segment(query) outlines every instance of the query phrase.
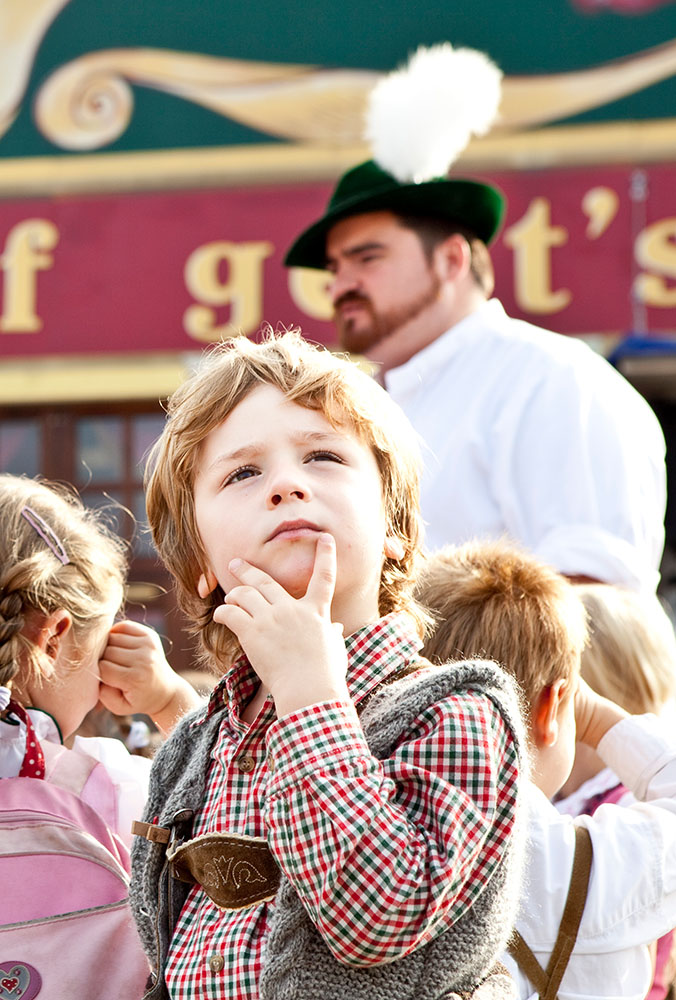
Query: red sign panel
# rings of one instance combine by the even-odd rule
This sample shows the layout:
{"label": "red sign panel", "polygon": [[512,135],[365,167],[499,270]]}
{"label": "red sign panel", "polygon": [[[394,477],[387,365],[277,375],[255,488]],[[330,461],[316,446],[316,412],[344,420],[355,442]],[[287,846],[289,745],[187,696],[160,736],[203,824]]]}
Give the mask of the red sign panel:
{"label": "red sign panel", "polygon": [[[321,214],[331,189],[330,184],[202,191],[49,198],[0,203],[0,355],[13,356],[195,350],[236,328],[252,334],[263,322],[301,325],[306,335],[328,344],[334,339],[321,275],[286,271],[282,265],[283,253],[298,232]],[[676,165],[644,168],[595,168],[496,174],[487,177],[507,194],[507,221],[494,248],[498,294],[509,312],[563,333],[676,331]]]}

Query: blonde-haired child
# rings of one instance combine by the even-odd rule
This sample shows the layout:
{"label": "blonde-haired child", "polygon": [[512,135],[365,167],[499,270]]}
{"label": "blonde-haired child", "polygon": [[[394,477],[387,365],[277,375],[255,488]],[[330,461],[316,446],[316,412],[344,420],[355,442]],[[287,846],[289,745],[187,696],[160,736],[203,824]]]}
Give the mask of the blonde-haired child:
{"label": "blonde-haired child", "polygon": [[[670,618],[658,597],[652,594],[640,594],[617,587],[597,584],[580,584],[575,589],[586,610],[589,624],[590,640],[583,653],[581,663],[581,675],[593,690],[624,708],[630,714],[652,713],[659,715],[673,710],[676,693],[676,635]],[[596,753],[587,746],[577,746],[575,761],[570,775],[557,798],[557,808],[573,815],[592,809],[592,799],[613,791],[620,783]],[[596,806],[602,804],[599,797]]]}
{"label": "blonde-haired child", "polygon": [[[132,621],[113,622],[123,602],[126,573],[125,546],[118,537],[66,487],[3,473],[0,477],[0,777],[9,778],[19,775],[44,776],[40,744],[65,745],[100,760],[115,788],[114,831],[127,846],[131,843],[130,823],[145,801],[150,762],[131,756],[117,739],[82,739],[74,735],[88,711],[102,698],[109,708],[121,714],[130,711],[149,713],[166,733],[182,712],[198,703],[189,685],[171,670],[164,657],[159,637],[148,627]],[[95,798],[95,773],[81,796]],[[37,744],[37,755],[29,753],[32,742]]]}
{"label": "blonde-haired child", "polygon": [[590,632],[590,641],[582,656],[582,676],[598,693],[621,705],[626,711],[635,714],[650,712],[658,714],[672,701],[676,692],[676,636],[671,618],[657,595],[594,584],[579,584],[575,590],[587,610]]}
{"label": "blonde-haired child", "polygon": [[[604,997],[644,1000],[652,980],[651,943],[673,926],[676,919],[676,742],[671,731],[652,715],[630,716],[623,708],[596,694],[578,675],[586,635],[585,610],[573,585],[549,568],[506,542],[476,542],[435,552],[422,570],[416,594],[439,622],[423,649],[426,655],[440,663],[451,657],[481,655],[493,658],[520,683],[526,705],[534,770],[527,815],[528,843],[524,896],[515,926],[541,968],[518,968],[510,953],[502,958],[514,975],[520,1000],[539,995],[558,996],[560,1000],[597,1000]],[[626,809],[607,804],[593,818],[561,816],[549,800],[570,774],[576,739],[599,754],[642,802]],[[581,919],[568,964],[555,947],[570,884],[578,826],[588,829],[593,850],[590,879]]]}
{"label": "blonde-haired child", "polygon": [[[582,655],[581,676],[594,691],[616,703],[631,714],[652,713],[665,716],[673,724],[674,698],[676,694],[676,636],[671,618],[655,594],[640,594],[617,587],[583,583],[575,589],[587,612],[590,634],[590,640]],[[572,771],[557,799],[557,810],[570,815],[593,814],[605,803],[629,805],[636,800],[618,776],[593,749],[578,742]],[[674,979],[676,968],[673,944],[674,934],[670,932],[655,943],[655,970],[648,1000],[664,1000]]]}
{"label": "blonde-haired child", "polygon": [[202,643],[205,659],[223,675],[204,713],[183,721],[155,757],[145,823],[133,852],[133,906],[156,973],[152,997],[268,998],[321,996],[325,1000],[389,997],[410,1000],[476,990],[494,997],[512,993],[507,976],[491,968],[508,932],[516,896],[520,842],[515,825],[521,766],[518,706],[510,681],[488,663],[436,670],[417,657],[425,616],[411,594],[420,542],[417,445],[403,417],[381,387],[349,361],[312,346],[294,332],[267,336],[258,345],[240,337],[207,354],[201,368],[170,399],[167,424],[152,457],[147,496],[149,520],[158,550],[176,578],[179,599]]}
{"label": "blonde-haired child", "polygon": [[0,859],[3,889],[0,899],[2,984],[11,996],[63,995],[63,990],[94,1000],[139,997],[149,969],[128,906],[130,820],[145,801],[150,762],[129,754],[119,739],[80,739],[75,733],[86,714],[103,697],[112,708],[116,703],[141,711],[147,706],[167,729],[182,710],[196,704],[192,689],[173,674],[163,655],[159,637],[135,622],[112,623],[123,601],[126,565],[123,543],[72,492],[58,485],[0,474],[0,777],[2,781]]}

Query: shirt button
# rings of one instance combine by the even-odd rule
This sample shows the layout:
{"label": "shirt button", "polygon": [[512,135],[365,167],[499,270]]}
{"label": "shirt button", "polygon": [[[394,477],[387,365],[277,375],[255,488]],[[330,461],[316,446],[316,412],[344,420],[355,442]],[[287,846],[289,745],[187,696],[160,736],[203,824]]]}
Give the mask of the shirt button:
{"label": "shirt button", "polygon": [[212,955],[209,959],[209,967],[212,972],[219,972],[223,970],[225,963],[224,957],[221,955]]}
{"label": "shirt button", "polygon": [[250,755],[244,755],[238,759],[238,767],[241,772],[246,774],[250,773],[254,770],[255,764],[254,758]]}

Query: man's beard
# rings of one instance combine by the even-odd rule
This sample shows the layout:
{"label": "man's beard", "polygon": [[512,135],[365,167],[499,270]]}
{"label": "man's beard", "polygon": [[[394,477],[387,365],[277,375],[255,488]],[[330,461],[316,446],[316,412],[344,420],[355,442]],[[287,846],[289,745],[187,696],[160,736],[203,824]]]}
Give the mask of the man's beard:
{"label": "man's beard", "polygon": [[[428,287],[416,297],[391,309],[376,313],[369,298],[356,292],[347,292],[336,300],[334,315],[340,346],[350,353],[365,354],[379,343],[416,318],[437,301],[441,286],[441,280],[434,274],[430,272],[430,282]],[[350,317],[343,319],[340,310],[340,305],[347,302],[359,302],[370,316],[370,322],[355,328],[355,320]],[[364,317],[358,317],[363,324]]]}

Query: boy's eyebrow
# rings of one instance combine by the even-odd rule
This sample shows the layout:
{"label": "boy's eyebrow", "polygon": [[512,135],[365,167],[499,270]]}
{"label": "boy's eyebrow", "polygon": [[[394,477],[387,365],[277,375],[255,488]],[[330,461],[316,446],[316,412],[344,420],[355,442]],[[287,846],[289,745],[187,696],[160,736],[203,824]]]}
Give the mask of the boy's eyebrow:
{"label": "boy's eyebrow", "polygon": [[[262,441],[252,441],[230,452],[220,453],[210,464],[205,471],[209,472],[221,465],[239,461],[243,459],[249,459],[254,458],[266,449],[266,442]],[[292,437],[295,444],[309,444],[344,440],[344,436],[339,431],[334,432],[328,431],[314,431],[302,432]]]}

